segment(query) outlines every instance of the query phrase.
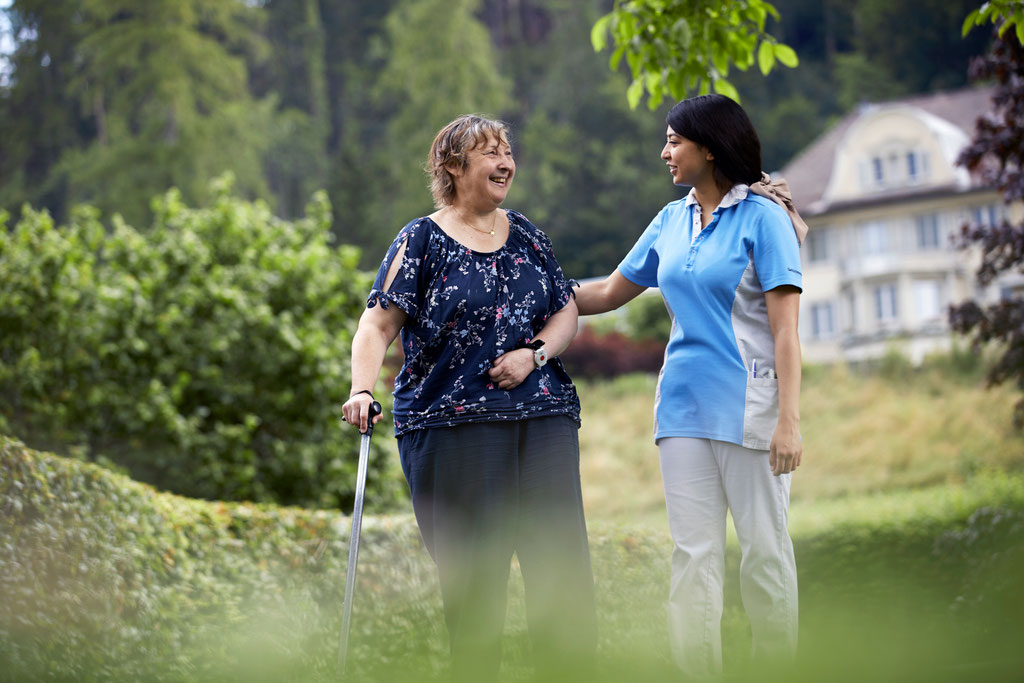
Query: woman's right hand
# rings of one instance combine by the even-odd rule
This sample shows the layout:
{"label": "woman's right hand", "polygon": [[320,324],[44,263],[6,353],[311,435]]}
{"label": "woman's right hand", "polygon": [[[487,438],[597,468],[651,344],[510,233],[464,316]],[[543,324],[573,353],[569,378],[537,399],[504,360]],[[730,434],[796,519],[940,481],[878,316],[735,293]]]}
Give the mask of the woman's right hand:
{"label": "woman's right hand", "polygon": [[[374,400],[373,396],[365,392],[361,392],[351,396],[347,402],[342,406],[343,418],[347,423],[357,426],[361,433],[365,433],[367,430],[370,407]],[[382,414],[377,414],[372,421],[374,425],[383,418]]]}

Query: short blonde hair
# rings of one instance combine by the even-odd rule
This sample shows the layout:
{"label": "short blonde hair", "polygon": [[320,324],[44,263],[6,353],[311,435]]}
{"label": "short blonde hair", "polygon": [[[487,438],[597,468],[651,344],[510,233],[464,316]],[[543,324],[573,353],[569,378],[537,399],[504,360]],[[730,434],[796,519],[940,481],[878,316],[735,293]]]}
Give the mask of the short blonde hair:
{"label": "short blonde hair", "polygon": [[468,162],[468,153],[486,142],[489,137],[494,137],[505,144],[509,142],[509,128],[506,123],[473,114],[467,114],[457,118],[440,130],[433,141],[425,168],[431,179],[430,188],[433,196],[435,208],[442,208],[453,203],[455,196],[454,178],[447,167],[454,162],[459,169],[465,169]]}

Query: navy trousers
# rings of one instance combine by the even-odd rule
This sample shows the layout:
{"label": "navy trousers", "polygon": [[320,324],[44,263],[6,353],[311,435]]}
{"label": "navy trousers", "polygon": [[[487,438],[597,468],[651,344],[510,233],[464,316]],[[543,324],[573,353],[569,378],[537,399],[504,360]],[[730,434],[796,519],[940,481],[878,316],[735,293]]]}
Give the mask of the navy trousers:
{"label": "navy trousers", "polygon": [[414,431],[398,437],[398,447],[422,538],[437,567],[451,647],[453,678],[478,683],[496,678],[500,662],[511,554],[517,554],[525,583],[527,616],[538,676],[554,679],[574,668],[592,663],[596,647],[594,588],[580,488],[578,430],[576,423],[565,415],[515,421],[478,423]]}

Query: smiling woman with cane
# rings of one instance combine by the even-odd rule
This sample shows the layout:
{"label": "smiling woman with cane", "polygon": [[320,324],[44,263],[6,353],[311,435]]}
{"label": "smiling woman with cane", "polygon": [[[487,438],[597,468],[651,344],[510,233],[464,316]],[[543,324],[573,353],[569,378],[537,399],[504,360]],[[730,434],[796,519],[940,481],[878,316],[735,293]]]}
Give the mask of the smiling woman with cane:
{"label": "smiling woman with cane", "polygon": [[619,266],[606,280],[585,284],[576,295],[580,313],[585,315],[616,309],[652,285],[658,287],[674,320],[656,395],[655,429],[674,550],[668,611],[671,642],[676,660],[691,681],[717,677],[721,672],[721,627],[727,511],[731,511],[742,554],[740,577],[743,603],[751,622],[754,654],[758,660],[788,659],[795,651],[797,634],[797,578],[793,548],[787,529],[790,478],[803,456],[798,422],[801,366],[797,324],[801,279],[799,243],[807,227],[786,205],[787,192],[761,173],[760,143],[748,116],[736,102],[716,94],[680,101],[667,115],[666,143],[661,153],[675,184],[692,187],[687,196],[663,207]]}
{"label": "smiling woman with cane", "polygon": [[352,344],[352,396],[343,408],[345,419],[365,430],[372,393],[388,347],[400,332],[405,362],[395,381],[394,419],[400,457],[423,540],[438,569],[455,679],[478,682],[493,680],[499,667],[511,556],[517,554],[524,578],[529,626],[538,672],[554,676],[559,667],[576,665],[592,657],[596,643],[593,586],[580,488],[578,438],[579,404],[575,388],[557,357],[577,331],[577,310],[548,238],[521,214],[500,208],[516,172],[505,124],[468,114],[451,122],[436,135],[427,163],[437,212],[410,222],[402,229],[385,255]]}

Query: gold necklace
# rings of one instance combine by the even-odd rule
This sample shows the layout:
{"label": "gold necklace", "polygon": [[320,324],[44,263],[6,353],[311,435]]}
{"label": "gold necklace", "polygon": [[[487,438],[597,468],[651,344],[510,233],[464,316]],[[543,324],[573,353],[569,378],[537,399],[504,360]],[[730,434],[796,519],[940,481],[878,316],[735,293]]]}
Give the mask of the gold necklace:
{"label": "gold necklace", "polygon": [[495,227],[497,219],[498,211],[494,210],[492,217],[491,228],[488,230],[478,228],[465,219],[461,215],[457,214],[461,222],[475,231],[484,234],[495,235]]}

